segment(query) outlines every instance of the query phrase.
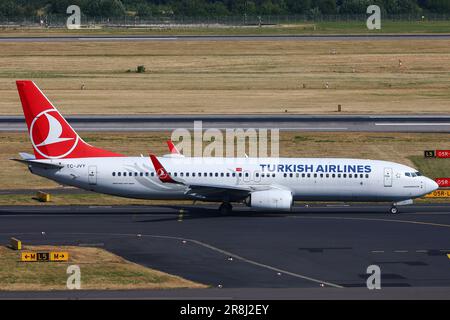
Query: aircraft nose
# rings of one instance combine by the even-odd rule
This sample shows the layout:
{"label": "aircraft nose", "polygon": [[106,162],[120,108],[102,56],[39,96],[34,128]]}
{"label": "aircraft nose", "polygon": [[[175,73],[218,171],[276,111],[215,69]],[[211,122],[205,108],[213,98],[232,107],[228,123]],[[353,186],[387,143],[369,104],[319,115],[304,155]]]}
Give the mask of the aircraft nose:
{"label": "aircraft nose", "polygon": [[438,189],[439,187],[439,185],[433,180],[429,178],[427,178],[426,184],[427,192],[430,193]]}

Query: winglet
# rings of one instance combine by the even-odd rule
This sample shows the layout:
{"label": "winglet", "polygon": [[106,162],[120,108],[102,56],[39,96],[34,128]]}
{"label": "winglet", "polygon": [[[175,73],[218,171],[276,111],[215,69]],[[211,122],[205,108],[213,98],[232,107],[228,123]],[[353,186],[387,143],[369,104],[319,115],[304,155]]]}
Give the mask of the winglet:
{"label": "winglet", "polygon": [[174,154],[180,154],[179,150],[176,147],[170,139],[168,141],[167,139],[167,144],[171,153]]}
{"label": "winglet", "polygon": [[155,155],[151,154],[150,153],[150,158],[155,169],[156,173],[159,178],[161,182],[166,183],[178,183],[177,181],[173,180],[166,170],[159,161]]}

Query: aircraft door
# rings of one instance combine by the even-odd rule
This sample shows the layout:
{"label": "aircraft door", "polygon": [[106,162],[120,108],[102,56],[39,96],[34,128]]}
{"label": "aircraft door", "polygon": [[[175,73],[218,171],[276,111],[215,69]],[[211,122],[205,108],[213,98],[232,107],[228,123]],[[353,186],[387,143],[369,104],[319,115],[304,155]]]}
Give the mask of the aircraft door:
{"label": "aircraft door", "polygon": [[384,168],[384,187],[392,187],[393,177],[393,172],[392,168]]}
{"label": "aircraft door", "polygon": [[89,166],[88,169],[88,183],[91,185],[96,185],[97,183],[97,166]]}

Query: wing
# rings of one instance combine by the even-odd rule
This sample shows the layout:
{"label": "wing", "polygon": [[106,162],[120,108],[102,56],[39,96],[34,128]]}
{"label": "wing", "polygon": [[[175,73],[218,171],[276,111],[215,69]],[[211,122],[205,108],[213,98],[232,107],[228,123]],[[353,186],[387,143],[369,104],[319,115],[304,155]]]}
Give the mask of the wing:
{"label": "wing", "polygon": [[188,184],[186,193],[192,197],[199,200],[222,201],[239,201],[244,199],[253,191],[251,187],[243,186],[231,186],[203,184]]}

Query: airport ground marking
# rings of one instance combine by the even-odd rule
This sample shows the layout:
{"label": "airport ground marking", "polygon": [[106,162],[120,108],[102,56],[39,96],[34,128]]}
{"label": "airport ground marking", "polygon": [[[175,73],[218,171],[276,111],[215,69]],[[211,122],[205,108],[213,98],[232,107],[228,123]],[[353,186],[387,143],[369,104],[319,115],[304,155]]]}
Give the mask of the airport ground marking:
{"label": "airport ground marking", "polygon": [[[200,246],[236,259],[256,266],[274,271],[278,273],[289,275],[294,277],[313,282],[326,286],[337,288],[345,288],[337,284],[333,283],[310,277],[278,268],[255,261],[246,258],[230,252],[221,249],[206,243],[193,239],[172,236],[156,235],[141,234],[141,237],[157,238],[162,239],[168,239],[173,240],[190,242]],[[74,235],[97,236],[107,236],[130,237],[136,237],[136,234],[106,233],[61,233],[57,232],[52,235],[69,235],[76,236]],[[30,234],[37,234],[35,233],[27,233]]]}
{"label": "airport ground marking", "polygon": [[376,126],[450,126],[450,123],[375,123]]}
{"label": "airport ground marking", "polygon": [[401,223],[412,224],[424,225],[442,227],[446,228],[450,228],[450,225],[437,223],[409,220],[388,219],[376,218],[368,218],[346,217],[329,217],[319,216],[315,217],[295,216],[287,216],[290,218],[314,219],[325,219],[346,220],[367,221],[391,222]]}

